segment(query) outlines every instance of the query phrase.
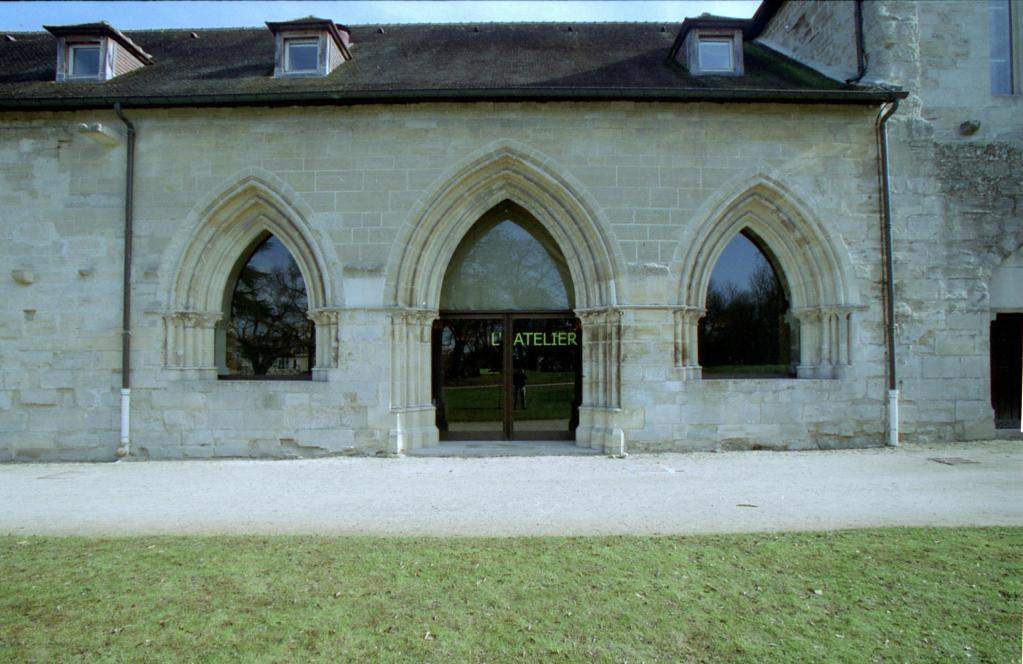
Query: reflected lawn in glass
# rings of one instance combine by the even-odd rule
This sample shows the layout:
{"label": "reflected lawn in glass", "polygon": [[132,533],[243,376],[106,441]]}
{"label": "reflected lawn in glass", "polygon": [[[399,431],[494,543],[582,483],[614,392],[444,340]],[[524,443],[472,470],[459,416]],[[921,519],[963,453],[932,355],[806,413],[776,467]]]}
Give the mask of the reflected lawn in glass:
{"label": "reflected lawn in glass", "polygon": [[[456,430],[465,429],[457,424],[468,422],[493,423],[498,431],[503,428],[504,413],[503,406],[504,393],[503,354],[503,320],[491,319],[444,320],[441,338],[441,351],[443,378],[442,395],[446,421],[449,427]],[[487,426],[480,430],[490,430],[495,427]]]}

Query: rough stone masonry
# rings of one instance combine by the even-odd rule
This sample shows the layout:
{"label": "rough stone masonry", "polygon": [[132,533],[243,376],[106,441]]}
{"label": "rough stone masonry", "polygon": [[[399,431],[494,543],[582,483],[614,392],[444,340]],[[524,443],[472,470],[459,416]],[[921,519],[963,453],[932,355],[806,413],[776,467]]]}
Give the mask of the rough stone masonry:
{"label": "rough stone masonry", "polygon": [[[533,211],[551,232],[571,266],[584,341],[584,400],[576,442],[610,452],[826,448],[882,445],[886,427],[885,331],[875,105],[602,101],[470,101],[386,105],[136,109],[127,112],[137,127],[132,342],[132,452],[139,458],[288,457],[397,452],[438,442],[429,388],[430,333],[449,247],[493,204],[509,198]],[[994,312],[1023,311],[1023,289],[992,302],[990,283],[1021,260],[1023,108],[1020,95],[992,96],[986,76],[990,48],[985,3],[864,2],[867,79],[909,90],[890,126],[901,439],[920,442],[995,437],[988,327]],[[110,460],[118,447],[121,271],[124,149],[90,140],[75,129],[82,123],[119,124],[111,109],[0,112],[0,460]],[[709,380],[700,375],[694,331],[716,249],[742,228],[754,229],[779,257],[801,333],[800,378]],[[306,274],[318,342],[314,381],[217,381],[213,358],[223,285],[256,228],[283,238]],[[857,75],[849,3],[787,2],[758,39],[837,79]]]}

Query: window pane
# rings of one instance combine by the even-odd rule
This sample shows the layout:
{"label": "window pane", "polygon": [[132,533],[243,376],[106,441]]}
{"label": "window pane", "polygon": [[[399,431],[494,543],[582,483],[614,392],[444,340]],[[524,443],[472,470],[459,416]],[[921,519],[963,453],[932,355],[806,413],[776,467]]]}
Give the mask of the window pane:
{"label": "window pane", "polygon": [[318,67],[317,63],[318,57],[318,45],[314,42],[308,42],[306,43],[292,43],[288,44],[288,71],[301,71],[316,70]]}
{"label": "window pane", "polygon": [[989,0],[988,6],[989,12],[989,25],[991,90],[993,94],[1012,94],[1011,41],[1011,33],[1009,0]]}
{"label": "window pane", "polygon": [[699,45],[700,71],[730,71],[733,69],[732,62],[732,42],[721,40],[700,40]]}
{"label": "window pane", "polygon": [[761,250],[745,234],[739,234],[726,246],[713,270],[706,300],[706,314],[700,323],[698,345],[704,377],[756,378],[783,377],[794,374],[793,362],[798,356],[798,344],[787,321],[788,302],[779,277]]}
{"label": "window pane", "polygon": [[489,212],[466,234],[449,263],[441,292],[441,309],[458,311],[505,310],[566,310],[572,307],[570,279],[565,260],[555,242],[536,220],[518,206],[511,206]]}
{"label": "window pane", "polygon": [[97,76],[99,72],[99,54],[100,50],[98,46],[76,46],[71,48],[72,60],[72,76]]}
{"label": "window pane", "polygon": [[248,257],[237,278],[227,320],[226,365],[228,375],[272,377],[278,376],[309,377],[315,355],[313,326],[307,315],[308,305],[304,281],[293,257],[279,240],[271,235]]}

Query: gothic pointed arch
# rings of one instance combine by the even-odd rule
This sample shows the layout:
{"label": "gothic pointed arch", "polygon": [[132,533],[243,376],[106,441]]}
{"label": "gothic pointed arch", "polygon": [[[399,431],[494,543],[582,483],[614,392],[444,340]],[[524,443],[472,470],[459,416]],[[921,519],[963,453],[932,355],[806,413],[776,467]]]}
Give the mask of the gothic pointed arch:
{"label": "gothic pointed arch", "polygon": [[219,339],[218,325],[222,324],[240,264],[256,245],[270,235],[276,237],[295,260],[305,285],[309,306],[309,316],[316,324],[316,367],[321,370],[332,366],[336,360],[336,313],[332,305],[335,294],[327,274],[327,261],[304,216],[265,178],[248,175],[213,199],[200,214],[178,256],[170,280],[165,317],[165,367],[172,368],[209,370],[216,369]]}
{"label": "gothic pointed arch", "polygon": [[783,283],[794,316],[799,322],[800,357],[797,371],[800,377],[830,378],[841,375],[844,367],[851,363],[852,313],[859,308],[859,295],[850,261],[844,248],[796,195],[776,180],[760,174],[739,191],[722,197],[690,235],[680,262],[679,309],[676,327],[676,361],[692,378],[700,375],[697,357],[696,325],[704,314],[711,274],[722,252],[734,236],[744,232],[758,239]]}
{"label": "gothic pointed arch", "polygon": [[583,327],[583,399],[576,436],[577,444],[602,449],[621,447],[624,435],[615,418],[620,405],[621,312],[617,307],[617,283],[624,263],[610,240],[597,206],[578,184],[541,153],[522,145],[506,143],[486,148],[446,174],[410,218],[394,244],[387,266],[384,297],[393,305],[391,410],[395,415],[393,450],[437,443],[437,431],[430,399],[431,325],[437,315],[444,278],[453,255],[468,232],[488,212],[507,202],[522,209],[543,228],[563,255],[573,289],[572,300]]}
{"label": "gothic pointed arch", "polygon": [[547,159],[522,146],[503,145],[489,150],[449,173],[409,221],[395,244],[388,262],[386,292],[397,306],[436,309],[446,267],[461,240],[480,217],[504,201],[509,201],[523,208],[538,221],[551,236],[565,256],[575,288],[575,301],[580,309],[616,305],[616,280],[622,272],[622,263],[598,218],[596,208],[567,175],[557,172]]}

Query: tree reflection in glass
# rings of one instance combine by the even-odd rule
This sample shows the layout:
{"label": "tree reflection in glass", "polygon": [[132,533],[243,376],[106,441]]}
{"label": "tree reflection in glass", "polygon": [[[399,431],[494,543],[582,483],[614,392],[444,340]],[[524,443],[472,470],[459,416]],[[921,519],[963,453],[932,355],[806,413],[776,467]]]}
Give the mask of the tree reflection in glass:
{"label": "tree reflection in glass", "polygon": [[739,233],[726,247],[713,270],[706,301],[706,314],[700,322],[698,344],[700,361],[705,377],[753,378],[784,377],[794,375],[794,359],[798,357],[798,340],[794,336],[788,318],[788,303],[783,283],[757,238],[749,232]]}
{"label": "tree reflection in glass", "polygon": [[257,246],[239,272],[231,301],[229,318],[226,327],[226,362],[229,375],[235,377],[290,378],[310,378],[314,351],[313,323],[307,317],[308,305],[305,284],[297,264],[289,252],[278,239],[270,235]]}
{"label": "tree reflection in glass", "polygon": [[450,311],[567,310],[573,306],[569,272],[564,258],[553,239],[531,215],[519,206],[506,202],[485,215],[465,236],[449,263],[441,293],[441,309]]}

